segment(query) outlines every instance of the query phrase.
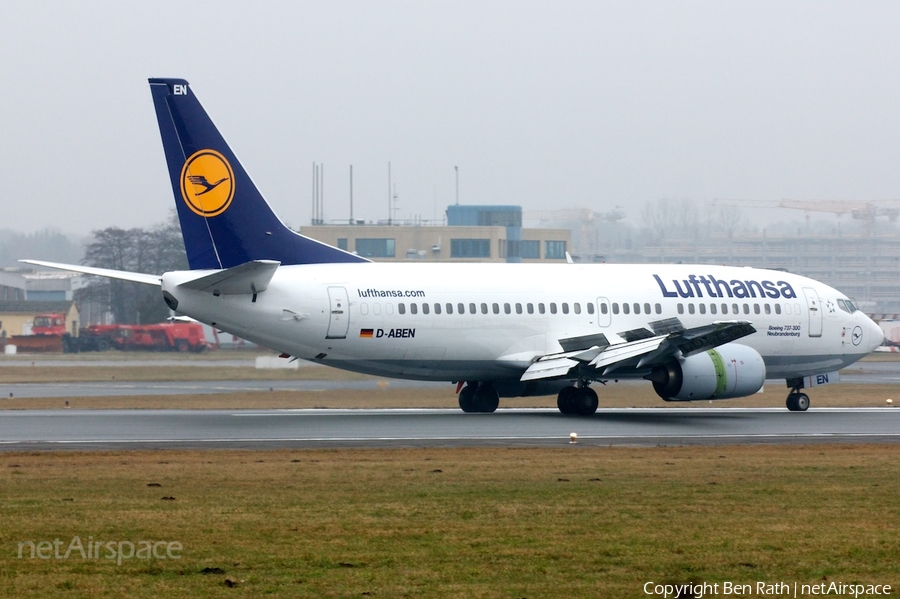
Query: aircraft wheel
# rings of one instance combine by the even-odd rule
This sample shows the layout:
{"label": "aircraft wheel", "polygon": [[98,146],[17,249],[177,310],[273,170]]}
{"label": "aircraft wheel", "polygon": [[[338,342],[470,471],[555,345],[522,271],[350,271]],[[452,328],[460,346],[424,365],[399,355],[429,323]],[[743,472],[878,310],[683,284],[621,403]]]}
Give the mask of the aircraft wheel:
{"label": "aircraft wheel", "polygon": [[792,393],[787,397],[786,404],[787,408],[791,411],[805,411],[809,408],[810,402],[809,397],[803,393]]}
{"label": "aircraft wheel", "polygon": [[577,390],[577,394],[573,396],[574,411],[579,415],[585,416],[589,416],[594,414],[598,408],[599,402],[597,393],[589,387],[585,387]]}
{"label": "aircraft wheel", "polygon": [[490,385],[479,386],[479,388],[475,391],[474,398],[474,402],[476,407],[476,411],[484,413],[492,413],[499,407],[499,396],[496,390]]}
{"label": "aircraft wheel", "polygon": [[458,396],[459,405],[462,410],[467,413],[476,412],[475,391],[472,385],[466,385],[460,392]]}
{"label": "aircraft wheel", "polygon": [[572,400],[578,391],[574,386],[563,387],[558,394],[557,405],[560,412],[564,414],[575,414]]}
{"label": "aircraft wheel", "polygon": [[796,393],[790,393],[786,399],[786,406],[789,411],[797,411],[796,402]]}

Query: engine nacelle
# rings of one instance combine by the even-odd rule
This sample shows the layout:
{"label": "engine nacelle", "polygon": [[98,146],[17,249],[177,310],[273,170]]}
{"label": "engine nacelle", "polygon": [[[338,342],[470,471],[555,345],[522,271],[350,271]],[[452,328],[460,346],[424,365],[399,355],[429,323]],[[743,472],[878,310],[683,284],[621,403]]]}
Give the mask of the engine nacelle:
{"label": "engine nacelle", "polygon": [[766,374],[765,365],[759,353],[750,347],[734,343],[730,343],[689,357],[680,357],[654,369],[646,378],[653,382],[654,389],[661,398],[667,401],[686,401],[710,399],[724,399],[748,396],[758,392],[763,386]]}

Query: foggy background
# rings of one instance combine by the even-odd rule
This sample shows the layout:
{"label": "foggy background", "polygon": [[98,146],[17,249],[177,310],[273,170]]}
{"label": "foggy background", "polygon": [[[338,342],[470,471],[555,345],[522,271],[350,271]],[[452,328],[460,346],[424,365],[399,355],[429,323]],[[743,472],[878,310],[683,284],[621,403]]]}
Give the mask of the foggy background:
{"label": "foggy background", "polygon": [[[0,66],[4,87],[0,124],[1,228],[28,235],[49,227],[77,238],[106,227],[148,227],[166,220],[173,201],[146,78],[185,77],[278,214],[293,228],[310,223],[312,162],[325,164],[325,220],[349,218],[349,165],[354,169],[354,218],[375,221],[388,218],[388,160],[398,198],[393,219],[439,219],[455,198],[455,166],[459,166],[459,201],[465,204],[519,204],[527,211],[568,207],[627,213],[621,224],[640,229],[644,205],[664,199],[693,202],[700,208],[713,198],[886,200],[900,197],[898,126],[900,5],[888,2],[758,2],[741,4],[712,2],[226,2],[29,2],[10,0],[0,4]],[[803,220],[802,212],[749,210],[750,222]]]}

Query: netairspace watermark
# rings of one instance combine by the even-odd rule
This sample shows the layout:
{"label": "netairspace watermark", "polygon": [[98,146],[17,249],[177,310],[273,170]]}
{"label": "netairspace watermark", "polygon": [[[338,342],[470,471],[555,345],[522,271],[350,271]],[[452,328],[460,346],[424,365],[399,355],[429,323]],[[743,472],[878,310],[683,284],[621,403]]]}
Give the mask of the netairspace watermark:
{"label": "netairspace watermark", "polygon": [[778,582],[764,582],[758,581],[754,583],[736,583],[732,582],[671,584],[648,582],[643,585],[644,595],[669,598],[690,596],[699,599],[705,596],[720,597],[745,597],[758,596],[778,597],[841,596],[857,598],[873,596],[890,595],[892,591],[891,585],[857,584],[849,584],[838,581],[824,582],[814,584]]}
{"label": "netairspace watermark", "polygon": [[18,546],[18,559],[25,559],[60,560],[73,558],[90,559],[104,559],[115,560],[120,567],[124,561],[134,559],[143,560],[158,559],[162,560],[169,559],[176,560],[181,559],[182,545],[179,541],[152,541],[148,540],[130,541],[112,541],[94,540],[92,535],[84,542],[76,534],[66,546],[59,537],[53,541],[19,541]]}

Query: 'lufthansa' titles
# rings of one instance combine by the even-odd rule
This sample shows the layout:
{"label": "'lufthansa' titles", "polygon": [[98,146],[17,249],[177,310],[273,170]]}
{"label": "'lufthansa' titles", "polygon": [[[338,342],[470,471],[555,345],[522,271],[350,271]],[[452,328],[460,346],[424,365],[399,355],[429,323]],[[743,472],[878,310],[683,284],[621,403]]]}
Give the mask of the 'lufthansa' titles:
{"label": "'lufthansa' titles", "polygon": [[797,295],[791,285],[787,281],[751,280],[742,280],[734,279],[730,280],[718,279],[711,275],[698,275],[691,274],[685,279],[673,279],[669,287],[658,275],[654,274],[655,279],[664,297],[671,298],[679,297],[684,298],[747,298],[796,299]]}

